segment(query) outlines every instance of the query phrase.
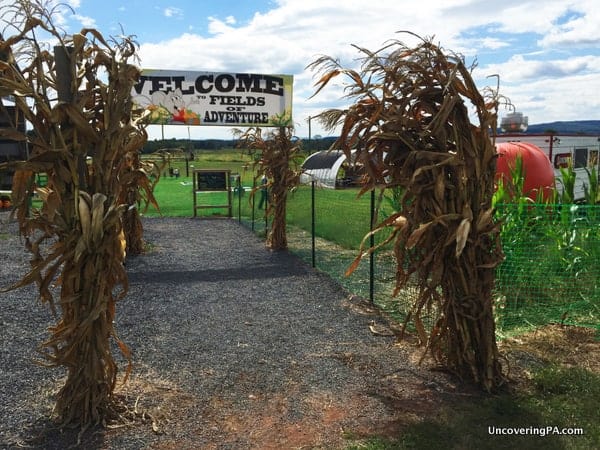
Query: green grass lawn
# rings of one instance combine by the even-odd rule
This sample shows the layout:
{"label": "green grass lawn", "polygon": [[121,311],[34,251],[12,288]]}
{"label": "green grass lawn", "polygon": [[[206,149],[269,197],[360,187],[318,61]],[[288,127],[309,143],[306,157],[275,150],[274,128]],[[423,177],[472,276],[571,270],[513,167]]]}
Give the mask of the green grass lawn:
{"label": "green grass lawn", "polygon": [[[443,404],[432,410],[429,418],[404,426],[397,438],[383,438],[355,439],[350,432],[348,438],[352,443],[347,446],[347,450],[393,450],[416,449],[507,449],[562,449],[583,450],[600,448],[600,411],[597,401],[600,396],[600,375],[580,368],[568,368],[552,364],[533,372],[531,390],[465,399],[451,405]],[[584,435],[556,434],[564,432],[580,432]],[[516,434],[516,430],[530,434]],[[504,434],[496,434],[499,428]]]}
{"label": "green grass lawn", "polygon": [[[189,161],[187,168],[185,161],[173,161],[170,167],[179,169],[180,177],[170,177],[167,166],[154,192],[163,216],[188,217],[193,216],[193,196],[192,173],[194,169],[229,169],[234,174],[239,174],[245,191],[241,197],[235,195],[233,199],[233,216],[249,219],[253,216],[250,192],[254,185],[255,172],[252,158],[235,150],[223,151],[199,152],[193,161]],[[335,190],[316,188],[315,199],[316,234],[345,248],[358,249],[362,239],[369,230],[370,224],[370,198],[368,194],[358,198],[358,189]],[[311,228],[311,186],[300,186],[289,195],[287,216],[288,224],[310,232]],[[197,202],[204,204],[227,204],[226,193],[197,193]],[[205,216],[226,215],[227,209],[198,210],[198,214]],[[157,211],[149,206],[145,216],[159,216]],[[262,213],[255,208],[254,217],[262,223]]]}
{"label": "green grass lawn", "polygon": [[[217,169],[230,170],[232,174],[239,175],[243,186],[249,192],[253,186],[255,174],[252,157],[237,150],[222,150],[220,151],[205,151],[197,152],[194,159],[190,161],[180,160],[173,160],[166,166],[156,187],[154,194],[163,216],[174,217],[190,217],[194,216],[193,181],[192,176],[195,169]],[[222,205],[227,204],[227,194],[222,192],[197,193],[197,205]],[[215,208],[213,209],[197,209],[197,216],[227,216],[228,210],[224,208]],[[144,215],[150,217],[155,217],[161,215],[150,205]],[[179,170],[180,177],[170,176],[170,168]],[[249,209],[248,202],[246,199],[244,204],[239,206],[244,209],[245,214]],[[238,212],[238,202],[237,197],[234,201],[236,215]],[[150,156],[145,159],[152,159]]]}
{"label": "green grass lawn", "polygon": [[[316,235],[322,238],[348,249],[358,249],[363,238],[370,230],[370,198],[368,194],[357,198],[358,189],[337,190],[325,189],[315,189],[315,211]],[[191,176],[187,177],[183,175],[178,178],[163,176],[157,185],[154,194],[163,216],[176,217],[193,217],[193,184]],[[308,232],[311,232],[311,186],[300,186],[289,194],[287,212],[287,223],[291,226],[297,227]],[[251,193],[253,186],[252,174],[247,174],[241,183],[245,190],[241,197],[236,193],[232,194],[233,217],[241,217],[248,221],[253,215]],[[196,194],[197,204],[208,205],[220,205],[227,204],[227,192],[201,192]],[[197,215],[206,216],[227,215],[227,208],[197,210]],[[254,218],[261,223],[263,214],[258,208],[258,194],[256,194],[254,212]],[[160,215],[151,205],[144,216],[154,217]],[[211,168],[223,168],[216,165]]]}
{"label": "green grass lawn", "polygon": [[[317,236],[349,249],[358,249],[361,241],[370,228],[370,195],[358,196],[358,189],[351,189],[335,190],[323,188],[315,188],[315,232]],[[290,195],[288,203],[287,218],[289,224],[310,232],[311,226],[312,190],[310,186],[300,186]]]}

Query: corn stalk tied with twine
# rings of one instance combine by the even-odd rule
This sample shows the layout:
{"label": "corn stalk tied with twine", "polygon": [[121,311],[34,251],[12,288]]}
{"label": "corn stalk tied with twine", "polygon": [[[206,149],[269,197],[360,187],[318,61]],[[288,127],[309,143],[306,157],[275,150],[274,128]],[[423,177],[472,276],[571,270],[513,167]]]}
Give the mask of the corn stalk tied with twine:
{"label": "corn stalk tied with twine", "polygon": [[[235,135],[239,138],[238,147],[253,151],[260,150],[260,158],[254,163],[257,168],[256,179],[260,179],[264,175],[269,180],[266,186],[261,186],[256,189],[268,189],[268,199],[266,209],[266,217],[272,217],[272,225],[267,236],[267,246],[273,250],[284,250],[288,248],[286,229],[286,213],[288,193],[298,185],[300,180],[300,172],[297,159],[300,151],[300,142],[294,142],[291,128],[282,127],[271,131],[264,138],[261,128],[250,128],[245,131],[235,130]],[[255,192],[253,191],[251,199]]]}
{"label": "corn stalk tied with twine", "polygon": [[[139,150],[126,153],[117,170],[120,182],[120,187],[117,204],[127,205],[122,216],[122,223],[126,244],[126,254],[131,255],[139,255],[144,252],[143,227],[140,214],[145,212],[150,204],[160,213],[160,207],[154,195],[154,189],[160,178],[161,168],[152,161],[142,161]],[[145,133],[144,129],[140,130]]]}
{"label": "corn stalk tied with twine", "polygon": [[[419,286],[419,294],[404,325],[411,319],[434,359],[461,377],[472,380],[488,391],[497,390],[506,380],[500,362],[495,337],[492,297],[496,267],[503,258],[499,236],[499,226],[493,219],[491,201],[493,193],[496,155],[493,138],[496,127],[498,94],[490,89],[480,94],[462,57],[447,53],[429,40],[407,33],[419,43],[412,48],[397,39],[375,52],[359,48],[363,57],[360,71],[344,68],[333,58],[324,55],[308,67],[319,72],[315,95],[339,75],[349,78],[346,97],[354,101],[346,110],[326,110],[318,117],[327,129],[341,128],[340,136],[334,144],[349,156],[352,149],[357,149],[357,157],[364,165],[367,175],[361,194],[374,189],[398,188],[402,191],[401,208],[380,223],[374,232],[390,230],[386,243],[392,241],[397,265],[394,297],[411,281]],[[425,311],[433,311],[438,317],[428,331],[424,328],[422,317]],[[361,258],[376,249],[365,249],[366,237],[360,253],[348,270],[348,275],[355,269]],[[471,124],[467,104],[475,110],[476,125]]]}
{"label": "corn stalk tied with twine", "polygon": [[[57,396],[55,410],[59,424],[86,427],[92,424],[103,423],[115,414],[115,390],[118,369],[111,352],[111,341],[115,342],[129,363],[124,378],[125,382],[131,368],[131,355],[128,348],[118,337],[113,325],[117,301],[127,293],[128,283],[123,263],[125,256],[125,239],[122,224],[123,205],[118,199],[123,194],[119,169],[127,155],[139,152],[147,138],[142,124],[132,120],[130,92],[139,75],[139,69],[127,61],[135,57],[135,43],[128,37],[107,41],[96,29],[85,29],[69,38],[53,25],[52,13],[46,10],[43,2],[18,0],[10,6],[3,6],[0,16],[6,25],[0,44],[0,96],[13,98],[16,112],[31,124],[32,131],[27,134],[9,129],[11,138],[27,142],[30,149],[29,160],[14,164],[13,196],[15,211],[27,249],[32,253],[30,270],[12,289],[33,283],[37,284],[42,302],[49,304],[58,321],[49,330],[51,335],[39,348],[48,366],[67,368],[67,380]],[[58,44],[52,53],[37,37],[49,33]],[[47,186],[35,188],[33,181],[36,173],[47,173]],[[29,208],[29,202],[35,191],[41,201],[41,207]],[[60,290],[57,309],[55,288]]]}

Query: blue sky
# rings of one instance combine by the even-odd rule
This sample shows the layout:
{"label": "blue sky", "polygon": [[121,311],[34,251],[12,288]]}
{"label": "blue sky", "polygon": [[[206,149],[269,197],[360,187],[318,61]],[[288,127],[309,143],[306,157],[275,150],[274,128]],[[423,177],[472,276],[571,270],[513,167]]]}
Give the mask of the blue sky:
{"label": "blue sky", "polygon": [[133,34],[137,36],[140,42],[157,42],[175,37],[184,33],[195,33],[203,35],[209,35],[209,17],[226,22],[229,17],[234,17],[238,26],[244,26],[258,12],[268,11],[273,2],[244,0],[240,1],[145,1],[139,0],[119,1],[78,0],[69,3],[76,6],[76,13],[80,18],[80,23],[88,20],[97,26],[105,34],[119,33],[122,27],[126,34]]}
{"label": "blue sky", "polygon": [[[315,74],[304,68],[318,56],[325,54],[339,59],[346,66],[358,67],[359,54],[351,43],[376,51],[389,39],[408,40],[396,31],[407,30],[425,37],[432,37],[444,48],[464,55],[467,63],[478,62],[473,74],[480,89],[496,82],[488,75],[499,74],[501,92],[533,123],[567,120],[600,119],[600,11],[595,0],[506,0],[499,2],[484,0],[345,0],[214,0],[208,1],[142,0],[69,0],[74,13],[64,12],[63,25],[67,32],[77,32],[84,26],[96,28],[106,36],[122,34],[135,35],[140,46],[139,53],[142,68],[209,71],[231,71],[294,75],[293,111],[297,137],[308,136],[308,118],[327,108],[344,105],[342,86],[333,86],[311,99]],[[201,138],[231,138],[230,130],[219,127],[202,127],[168,126],[164,137],[186,137]],[[312,122],[312,134],[328,135],[333,133],[320,129],[318,123]],[[159,137],[159,130],[149,129],[150,137]]]}

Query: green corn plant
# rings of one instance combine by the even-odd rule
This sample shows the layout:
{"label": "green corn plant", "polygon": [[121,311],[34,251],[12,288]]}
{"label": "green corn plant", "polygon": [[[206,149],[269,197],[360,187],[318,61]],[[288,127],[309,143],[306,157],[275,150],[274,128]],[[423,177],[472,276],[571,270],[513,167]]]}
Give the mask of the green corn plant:
{"label": "green corn plant", "polygon": [[559,202],[565,204],[573,204],[575,201],[575,196],[574,191],[576,178],[576,174],[571,159],[566,168],[561,167],[559,170],[561,175],[560,179],[558,180],[562,187],[562,189],[559,194]]}
{"label": "green corn plant", "polygon": [[591,170],[586,168],[586,171],[588,179],[588,183],[584,185],[584,190],[586,203],[590,205],[597,205],[600,201],[600,191],[599,187],[598,174],[596,167],[597,166],[593,166]]}
{"label": "green corn plant", "polygon": [[519,213],[523,211],[528,203],[531,203],[531,201],[524,192],[525,170],[524,172],[523,161],[521,155],[516,156],[514,166],[509,166],[510,176],[508,177],[500,176],[496,182],[496,189],[492,197],[492,203],[493,207],[504,204],[509,204],[516,205]]}
{"label": "green corn plant", "polygon": [[[403,188],[395,186],[385,190],[383,198],[386,207],[390,208],[391,212],[387,215],[390,215],[399,212],[401,208],[401,201],[403,194]],[[386,208],[382,208],[382,212],[384,213],[386,212]]]}

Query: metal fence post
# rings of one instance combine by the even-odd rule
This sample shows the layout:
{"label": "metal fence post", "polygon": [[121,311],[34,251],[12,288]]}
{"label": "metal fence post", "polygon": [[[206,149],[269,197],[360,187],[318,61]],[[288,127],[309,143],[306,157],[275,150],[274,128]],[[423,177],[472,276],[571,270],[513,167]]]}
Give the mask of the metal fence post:
{"label": "metal fence post", "polygon": [[238,201],[238,223],[240,224],[242,223],[241,218],[241,199],[243,190],[242,185],[241,179],[241,175],[238,175],[237,179]]}
{"label": "metal fence post", "polygon": [[256,183],[254,179],[253,184],[252,190],[251,205],[251,229],[254,233],[255,229],[255,195],[254,197]]}
{"label": "metal fence post", "polygon": [[[374,301],[374,252],[371,252],[369,258],[369,298],[372,304]],[[374,188],[371,192],[370,209],[370,231],[372,232],[375,226],[375,191]],[[370,247],[373,248],[375,244],[374,234],[371,233],[370,238]]]}
{"label": "metal fence post", "polygon": [[316,266],[316,257],[315,234],[316,232],[315,227],[315,181],[316,180],[312,179],[311,184],[311,229],[312,245],[311,249],[312,263],[312,267],[315,268]]}

